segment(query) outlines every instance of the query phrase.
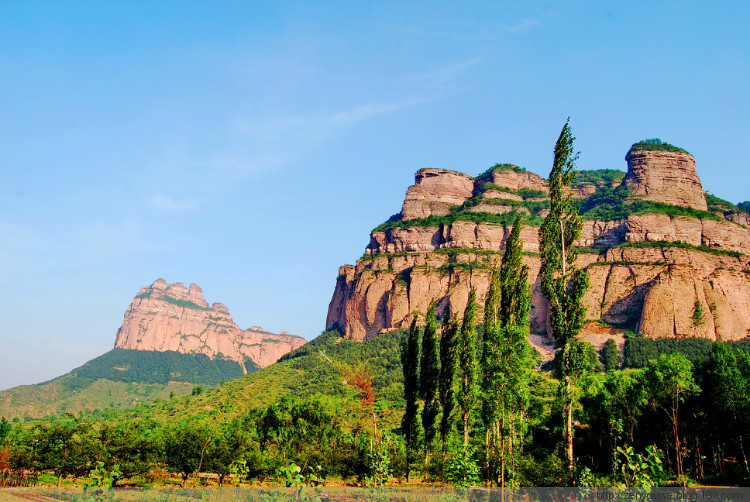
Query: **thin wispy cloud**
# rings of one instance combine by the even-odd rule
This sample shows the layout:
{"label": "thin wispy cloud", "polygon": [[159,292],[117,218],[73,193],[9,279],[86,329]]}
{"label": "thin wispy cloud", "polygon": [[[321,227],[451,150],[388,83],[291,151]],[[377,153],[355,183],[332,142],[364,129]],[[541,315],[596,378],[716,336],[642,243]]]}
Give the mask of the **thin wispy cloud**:
{"label": "thin wispy cloud", "polygon": [[[149,185],[142,195],[142,201],[150,207],[163,211],[188,211],[217,198],[227,190],[264,173],[275,171],[306,158],[322,146],[350,130],[353,126],[400,113],[439,99],[452,89],[451,83],[482,62],[481,58],[474,57],[390,79],[386,84],[370,90],[397,96],[384,99],[363,99],[348,106],[323,110],[301,110],[297,112],[235,117],[226,127],[223,146],[218,146],[213,153],[200,155],[192,152],[190,138],[174,138],[164,149],[161,155],[152,162],[153,170]],[[291,96],[289,102],[295,101]]]}
{"label": "thin wispy cloud", "polygon": [[502,29],[506,32],[511,34],[515,34],[525,32],[534,29],[540,25],[540,21],[536,19],[528,18],[524,18],[519,21],[513,24],[505,24],[501,25]]}
{"label": "thin wispy cloud", "polygon": [[145,202],[149,206],[158,209],[169,211],[185,211],[193,208],[193,202],[186,200],[181,200],[161,194],[156,194],[147,197]]}
{"label": "thin wispy cloud", "polygon": [[401,82],[410,83],[427,87],[433,87],[439,85],[444,85],[456,79],[471,68],[482,63],[482,58],[478,57],[473,57],[466,60],[452,63],[438,68],[429,69],[424,71],[411,74],[405,77]]}

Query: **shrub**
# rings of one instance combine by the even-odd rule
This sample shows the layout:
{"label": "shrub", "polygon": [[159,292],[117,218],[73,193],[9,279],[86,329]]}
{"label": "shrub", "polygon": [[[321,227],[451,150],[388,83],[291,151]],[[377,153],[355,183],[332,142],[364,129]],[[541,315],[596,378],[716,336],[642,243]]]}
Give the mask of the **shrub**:
{"label": "shrub", "polygon": [[505,163],[498,163],[478,175],[475,179],[480,179],[489,175],[494,172],[498,171],[507,170],[512,170],[521,173],[529,172],[525,168],[517,166],[513,164]]}
{"label": "shrub", "polygon": [[600,359],[605,371],[608,372],[619,368],[621,361],[619,350],[615,341],[609,338],[600,351]]}
{"label": "shrub", "polygon": [[689,154],[686,150],[667,143],[658,138],[652,138],[643,140],[632,145],[628,153],[639,150],[654,151],[663,151],[684,153]]}

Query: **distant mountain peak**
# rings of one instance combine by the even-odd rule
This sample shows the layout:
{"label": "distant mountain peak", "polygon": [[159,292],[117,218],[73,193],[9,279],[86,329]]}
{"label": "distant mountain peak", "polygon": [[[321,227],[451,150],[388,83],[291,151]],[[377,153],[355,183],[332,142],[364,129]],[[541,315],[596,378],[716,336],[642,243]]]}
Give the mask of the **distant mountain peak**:
{"label": "distant mountain peak", "polygon": [[244,331],[234,322],[226,306],[220,303],[209,304],[204,298],[202,289],[193,282],[187,289],[181,282],[170,284],[160,277],[150,285],[142,287],[125,313],[123,323],[116,335],[115,348],[149,351],[173,351],[189,354],[204,354],[212,358],[221,358],[237,362],[245,369],[245,362],[249,360],[260,369],[274,363],[282,356],[306,343],[304,339],[284,332],[280,334],[270,333],[257,326]]}

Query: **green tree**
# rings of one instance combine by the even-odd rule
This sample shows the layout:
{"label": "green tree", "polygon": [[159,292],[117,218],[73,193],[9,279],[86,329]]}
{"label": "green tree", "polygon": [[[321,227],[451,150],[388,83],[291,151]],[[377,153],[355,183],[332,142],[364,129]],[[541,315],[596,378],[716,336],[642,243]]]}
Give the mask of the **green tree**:
{"label": "green tree", "polygon": [[572,134],[567,120],[555,145],[553,167],[549,176],[550,211],[539,230],[541,259],[540,279],[542,291],[549,303],[549,318],[552,334],[558,346],[562,348],[561,369],[561,394],[565,419],[564,436],[568,469],[572,471],[574,467],[573,442],[573,424],[574,386],[572,381],[573,363],[571,349],[576,336],[585,323],[586,309],[582,301],[589,284],[589,278],[585,271],[574,266],[578,251],[572,246],[581,234],[582,222],[576,205],[565,191],[576,175],[575,164],[579,154],[574,153]]}
{"label": "green tree", "polygon": [[523,244],[520,237],[521,225],[521,215],[517,216],[507,241],[503,256],[500,274],[500,297],[498,317],[498,321],[502,327],[518,326],[523,327],[528,327],[528,316],[531,304],[530,287],[528,283],[528,276],[529,266],[522,264],[523,250]]}
{"label": "green tree", "polygon": [[189,476],[201,468],[206,451],[211,441],[211,434],[206,424],[195,420],[182,420],[174,427],[167,430],[164,440],[164,452],[167,465],[172,471],[181,474],[183,481],[183,488]]}
{"label": "green tree", "polygon": [[11,425],[4,416],[0,418],[0,443],[1,445],[4,441],[7,435],[10,433],[11,429]]}
{"label": "green tree", "polygon": [[531,300],[530,287],[528,283],[528,266],[522,263],[522,250],[523,244],[520,238],[521,218],[517,216],[507,242],[500,271],[501,295],[499,318],[503,342],[500,347],[503,389],[502,396],[502,436],[500,452],[501,456],[501,486],[505,485],[506,472],[515,478],[515,464],[525,428],[524,413],[528,399],[528,385],[533,369],[532,349],[527,341]]}
{"label": "green tree", "polygon": [[97,433],[97,440],[106,453],[103,466],[105,470],[111,471],[117,465],[123,478],[128,478],[145,475],[151,468],[155,460],[157,453],[154,439],[151,435],[155,424],[149,424],[137,419],[132,421],[116,423],[105,423],[100,426]]}
{"label": "green tree", "polygon": [[418,417],[419,381],[420,335],[416,315],[411,324],[406,340],[402,347],[401,356],[404,380],[405,412],[402,421],[402,430],[405,435],[407,464],[406,469],[407,480],[409,479],[410,467],[415,460],[418,449],[419,429],[420,425]]}
{"label": "green tree", "polygon": [[74,420],[61,419],[49,424],[40,424],[35,426],[33,432],[33,441],[35,449],[35,467],[39,470],[51,470],[58,476],[57,487],[61,486],[62,479],[70,475],[87,474],[91,468],[91,459],[85,455],[87,448],[85,443],[84,434],[88,427]]}
{"label": "green tree", "polygon": [[488,479],[495,479],[500,486],[505,486],[506,470],[514,477],[516,453],[520,448],[524,429],[523,414],[527,399],[528,383],[532,370],[532,360],[527,340],[530,303],[530,289],[528,283],[528,267],[522,264],[521,219],[517,217],[507,242],[500,270],[494,273],[485,307],[485,335],[482,359],[483,414],[485,419],[486,474]]}
{"label": "green tree", "polygon": [[492,482],[495,478],[494,473],[497,459],[496,450],[499,434],[499,419],[501,407],[497,394],[502,376],[500,362],[500,351],[502,342],[501,331],[498,321],[498,314],[501,298],[500,270],[494,269],[492,275],[491,281],[485,301],[484,316],[484,331],[482,343],[483,348],[480,363],[482,410],[484,433],[485,462],[484,469],[486,482]]}
{"label": "green tree", "polygon": [[477,403],[478,396],[476,340],[477,336],[476,327],[476,291],[472,287],[464,313],[460,331],[460,338],[458,343],[459,363],[459,381],[460,389],[458,393],[458,403],[462,413],[463,435],[464,448],[468,447],[471,425],[470,421],[471,413]]}
{"label": "green tree", "polygon": [[646,395],[642,380],[637,377],[637,373],[622,371],[609,371],[606,376],[603,383],[601,393],[598,397],[597,404],[603,412],[603,421],[600,425],[599,433],[609,438],[612,454],[612,460],[613,470],[617,471],[617,454],[618,448],[626,443],[635,444],[635,430],[643,413],[646,402]]}
{"label": "green tree", "polygon": [[[710,389],[706,396],[708,415],[714,426],[714,434],[720,444],[716,451],[722,452],[736,449],[743,460],[745,471],[749,474],[747,457],[744,447],[744,441],[748,428],[748,412],[750,412],[750,381],[741,372],[738,358],[747,360],[747,354],[736,353],[724,343],[716,341],[707,363],[707,373],[704,385],[704,389]],[[723,465],[726,461],[726,455],[719,455],[719,470],[724,471]]]}
{"label": "green tree", "polygon": [[425,464],[428,460],[431,445],[437,435],[436,420],[440,410],[440,406],[438,397],[440,372],[439,364],[438,343],[436,337],[437,329],[436,306],[433,301],[429,307],[426,319],[426,325],[423,333],[421,347],[420,380],[420,396],[424,403],[421,416],[425,437]]}
{"label": "green tree", "polygon": [[682,354],[677,352],[667,355],[662,355],[650,366],[644,370],[643,375],[646,389],[649,394],[651,404],[656,409],[662,410],[669,419],[674,439],[676,475],[680,480],[683,474],[682,467],[683,448],[680,441],[679,428],[679,406],[688,396],[700,393],[700,389],[696,384],[693,377],[693,364]]}
{"label": "green tree", "polygon": [[219,475],[219,485],[223,485],[226,477],[231,476],[234,464],[242,458],[248,447],[249,440],[241,427],[239,421],[232,421],[228,422],[223,422],[212,437],[209,449],[210,455],[208,455],[205,461],[205,470]]}
{"label": "green tree", "polygon": [[608,372],[619,368],[621,361],[620,353],[617,345],[615,341],[611,339],[608,339],[601,350],[600,359],[605,371]]}
{"label": "green tree", "polygon": [[454,426],[456,399],[455,388],[458,359],[458,353],[457,349],[459,332],[459,325],[457,320],[450,321],[450,311],[447,311],[444,317],[439,349],[440,361],[439,392],[439,397],[442,414],[440,424],[440,431],[443,455],[445,455],[448,438]]}

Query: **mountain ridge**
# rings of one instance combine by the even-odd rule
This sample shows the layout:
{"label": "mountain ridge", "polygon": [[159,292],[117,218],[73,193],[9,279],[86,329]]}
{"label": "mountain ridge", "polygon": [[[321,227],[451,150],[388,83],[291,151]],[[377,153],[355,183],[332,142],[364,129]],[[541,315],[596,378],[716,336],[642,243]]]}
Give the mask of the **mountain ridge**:
{"label": "mountain ridge", "polygon": [[157,399],[166,399],[171,396],[189,394],[195,386],[211,386],[252,373],[273,363],[285,354],[304,345],[306,340],[286,333],[273,334],[256,325],[242,331],[234,322],[225,305],[219,303],[207,304],[202,291],[195,283],[186,288],[180,283],[169,284],[163,279],[159,279],[151,285],[141,288],[125,312],[122,326],[117,333],[113,349],[58,377],[36,384],[19,386],[0,391],[0,415],[9,418],[34,418],[57,413],[77,413],[99,409],[124,409]]}
{"label": "mountain ridge", "polygon": [[[628,329],[656,338],[667,336],[696,336],[717,340],[737,340],[750,335],[750,215],[740,207],[704,193],[693,156],[680,148],[657,145],[640,148],[635,144],[626,155],[628,170],[622,177],[611,171],[594,174],[584,170],[568,193],[596,219],[585,220],[582,235],[577,244],[581,249],[578,265],[589,270],[592,284],[584,300],[589,313],[584,335],[601,333],[601,324],[611,326],[611,337],[620,337]],[[475,178],[459,172],[430,168],[420,169],[406,195],[400,212],[371,232],[369,245],[356,264],[341,266],[328,312],[326,329],[339,329],[346,338],[359,341],[373,338],[379,333],[408,326],[417,312],[425,313],[430,301],[436,300],[439,313],[464,311],[470,288],[475,287],[481,304],[488,288],[492,268],[498,264],[516,214],[524,217],[521,237],[532,290],[531,334],[548,338],[547,305],[536,276],[540,265],[538,227],[548,212],[547,183],[544,178],[512,164],[497,164]],[[695,321],[696,312],[701,312],[700,322]],[[599,336],[597,344],[607,341]]]}
{"label": "mountain ridge", "polygon": [[271,333],[256,325],[244,331],[235,323],[224,304],[206,302],[200,287],[193,283],[187,288],[181,283],[169,284],[161,278],[142,288],[134,298],[124,315],[123,323],[116,335],[115,348],[149,351],[173,351],[186,354],[204,354],[214,359],[219,358],[234,361],[244,367],[246,361],[251,361],[254,366],[262,368],[273,363],[284,354],[306,343],[304,339],[285,332],[278,334]]}

